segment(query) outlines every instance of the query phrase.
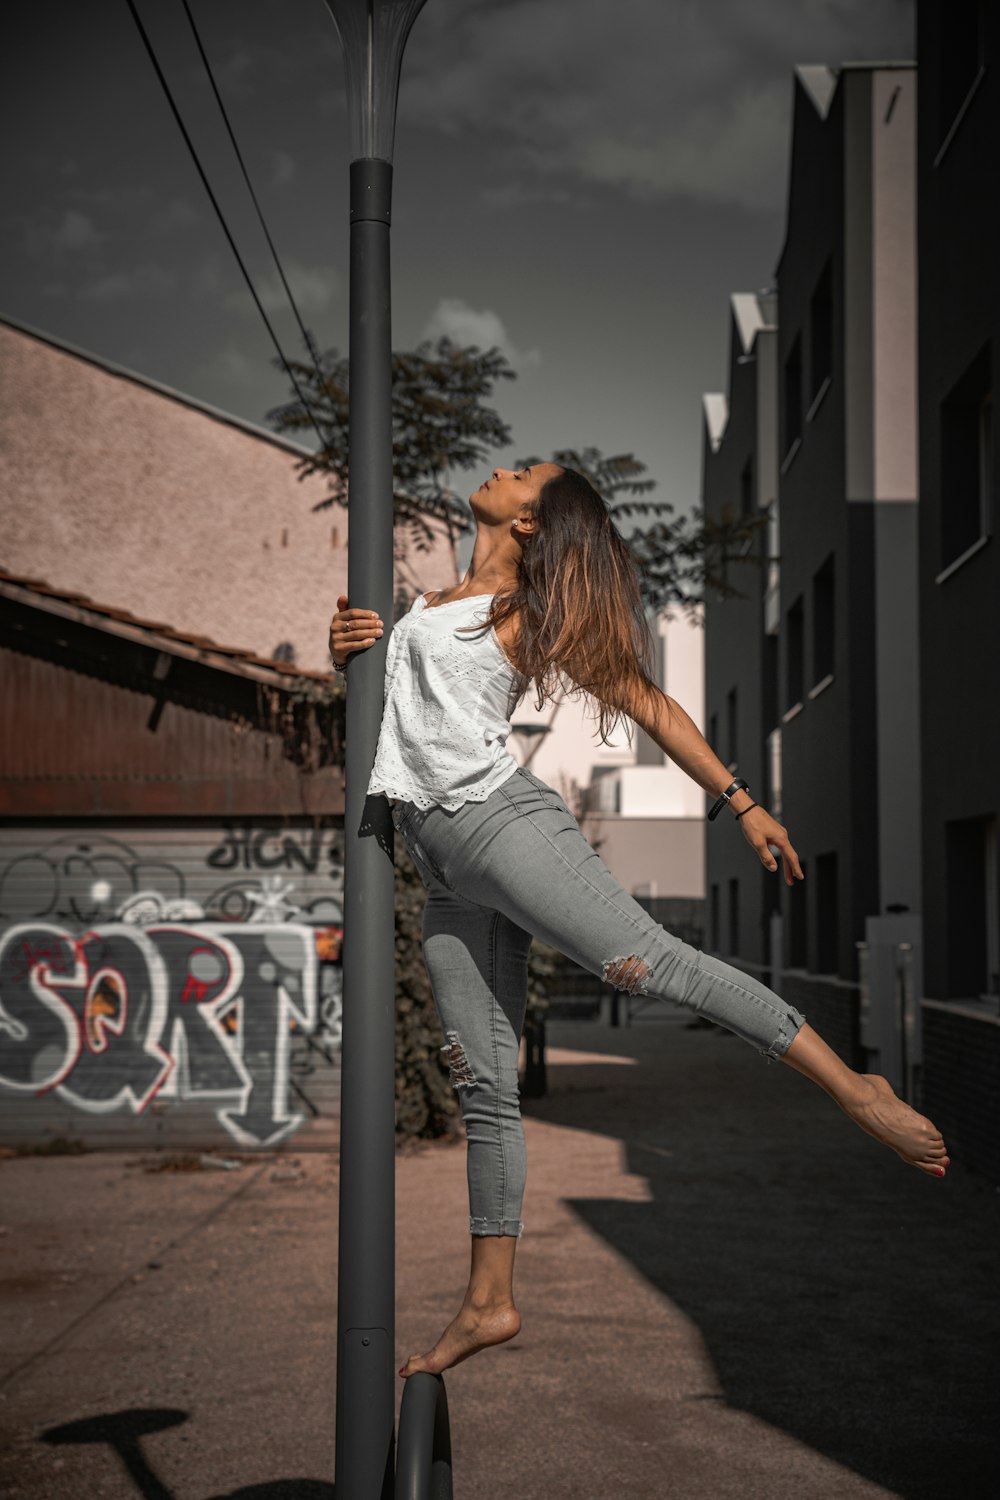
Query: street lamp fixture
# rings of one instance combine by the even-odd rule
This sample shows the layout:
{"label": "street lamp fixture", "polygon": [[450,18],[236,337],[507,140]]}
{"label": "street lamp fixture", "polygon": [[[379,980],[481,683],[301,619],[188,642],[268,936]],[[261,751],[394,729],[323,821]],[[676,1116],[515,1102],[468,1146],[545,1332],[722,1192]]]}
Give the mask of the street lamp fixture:
{"label": "street lamp fixture", "polygon": [[[395,1256],[395,983],[393,828],[386,798],[366,795],[382,714],[387,632],[378,643],[353,657],[347,679],[342,1063],[335,1492],[339,1500],[389,1500],[390,1495],[446,1500],[452,1494],[447,1405],[442,1377],[419,1372],[405,1383],[395,1452],[394,1266]],[[426,0],[327,0],[344,49],[350,141],[350,378],[348,595],[352,606],[375,610],[384,621],[394,619],[390,281],[389,240],[395,114],[403,52],[411,27]]]}
{"label": "street lamp fixture", "polygon": [[395,129],[396,108],[403,52],[413,23],[426,0],[327,0],[342,41],[346,74],[349,141],[351,159],[373,158],[391,164]]}

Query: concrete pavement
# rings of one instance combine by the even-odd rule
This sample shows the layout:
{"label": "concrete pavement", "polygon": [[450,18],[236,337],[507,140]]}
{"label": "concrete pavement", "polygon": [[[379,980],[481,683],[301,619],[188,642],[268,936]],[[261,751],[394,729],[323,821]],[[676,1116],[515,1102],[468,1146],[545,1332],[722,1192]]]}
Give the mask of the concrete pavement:
{"label": "concrete pavement", "polygon": [[[580,1020],[549,1024],[549,1095],[524,1102],[530,1171],[514,1286],[525,1325],[514,1341],[448,1371],[457,1497],[633,1497],[637,1500],[975,1500],[1000,1493],[996,1414],[1000,1310],[997,1292],[1000,1195],[956,1160],[943,1181],[924,1177],[851,1125],[824,1093],[729,1035],[667,1012],[619,1030]],[[235,1170],[146,1172],[147,1155],[122,1153],[0,1161],[0,1431],[0,1491],[23,1500],[234,1497],[244,1500],[331,1500],[334,1468],[336,1161],[292,1146]],[[397,1361],[431,1343],[457,1308],[469,1269],[464,1144],[407,1151],[397,1159]]]}

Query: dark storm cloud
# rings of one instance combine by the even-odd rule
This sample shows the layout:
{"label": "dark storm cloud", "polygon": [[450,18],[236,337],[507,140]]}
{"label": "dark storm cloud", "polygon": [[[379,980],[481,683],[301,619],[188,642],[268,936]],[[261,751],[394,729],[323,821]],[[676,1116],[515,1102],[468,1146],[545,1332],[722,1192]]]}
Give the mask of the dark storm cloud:
{"label": "dark storm cloud", "polygon": [[[505,0],[427,0],[408,46],[400,101],[393,217],[393,312],[396,346],[408,347],[430,331],[496,341],[516,364],[519,378],[496,393],[516,445],[500,459],[593,442],[609,451],[633,450],[648,463],[664,495],[684,507],[697,497],[701,392],[723,382],[728,298],[769,282],[781,243],[793,65],[912,56],[913,6],[903,0]],[[0,58],[0,101],[10,142],[0,214],[0,310],[261,424],[289,389],[161,94],[124,3],[92,6],[49,0],[44,7],[20,7]],[[194,0],[193,8],[236,132],[307,324],[324,346],[347,344],[346,128],[339,44],[324,0]],[[243,188],[181,8],[141,0],[142,11],[207,171],[287,354],[300,354],[301,341]]]}
{"label": "dark storm cloud", "polygon": [[661,4],[646,0],[517,0],[499,6],[491,0],[429,7],[419,17],[411,43],[404,88],[407,117],[432,129],[488,137],[495,153],[513,157],[527,174],[605,183],[644,197],[685,193],[702,200],[773,209],[783,202],[792,63],[895,55],[911,24],[911,7],[900,0],[768,0],[768,4],[747,4],[745,0]]}

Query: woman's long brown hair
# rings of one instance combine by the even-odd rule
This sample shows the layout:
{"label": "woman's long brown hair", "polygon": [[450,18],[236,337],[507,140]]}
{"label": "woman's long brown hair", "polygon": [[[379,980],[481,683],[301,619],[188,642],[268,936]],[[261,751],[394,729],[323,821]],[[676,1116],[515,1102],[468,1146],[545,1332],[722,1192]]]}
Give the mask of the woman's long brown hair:
{"label": "woman's long brown hair", "polygon": [[596,705],[600,738],[606,743],[621,720],[641,718],[644,708],[652,710],[660,693],[653,677],[654,650],[633,557],[614,525],[607,504],[585,477],[568,468],[544,483],[536,500],[526,505],[536,522],[536,531],[524,539],[516,589],[494,597],[486,625],[496,628],[516,614],[519,629],[510,651],[515,669],[510,711],[534,682],[538,710],[559,691],[574,699],[583,693]]}

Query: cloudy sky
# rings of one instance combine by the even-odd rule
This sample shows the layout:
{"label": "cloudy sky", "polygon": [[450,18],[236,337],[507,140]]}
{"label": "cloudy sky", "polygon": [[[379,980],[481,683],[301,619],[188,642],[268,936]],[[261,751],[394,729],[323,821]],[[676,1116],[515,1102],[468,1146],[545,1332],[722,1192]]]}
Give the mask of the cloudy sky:
{"label": "cloudy sky", "polygon": [[[640,457],[679,510],[698,500],[702,392],[724,387],[729,294],[770,284],[783,236],[793,66],[914,57],[913,0],[509,0],[429,0],[412,33],[404,68],[396,140],[393,245],[394,343],[408,348],[430,333],[504,348],[520,374],[497,393],[515,445],[495,461],[585,444]],[[125,0],[49,0],[6,19],[0,88],[7,146],[0,241],[0,311],[260,424],[289,389],[270,361],[273,352],[145,55]],[[306,322],[323,346],[347,347],[347,139],[339,42],[324,0],[189,0],[264,210]],[[287,352],[299,354],[296,329],[241,182],[180,4],[138,3],[218,196]]]}

